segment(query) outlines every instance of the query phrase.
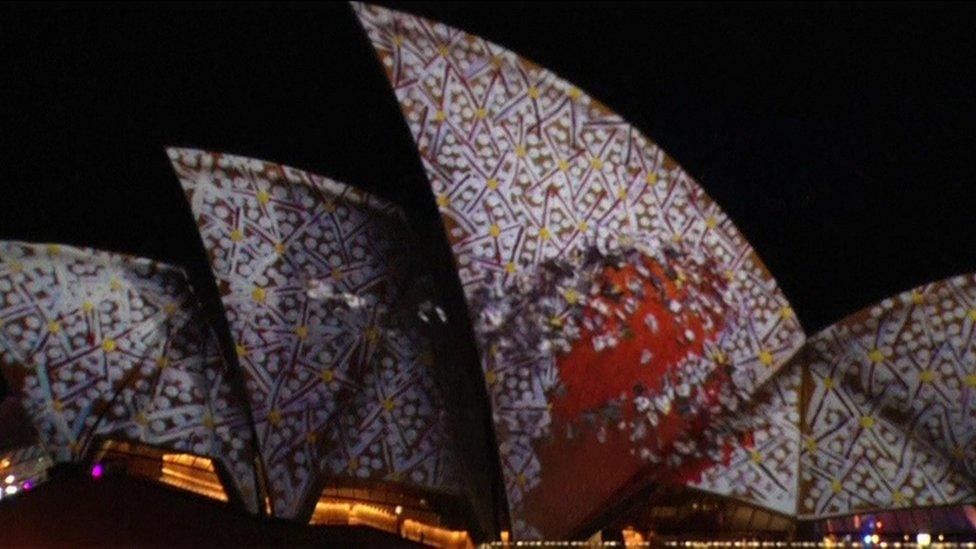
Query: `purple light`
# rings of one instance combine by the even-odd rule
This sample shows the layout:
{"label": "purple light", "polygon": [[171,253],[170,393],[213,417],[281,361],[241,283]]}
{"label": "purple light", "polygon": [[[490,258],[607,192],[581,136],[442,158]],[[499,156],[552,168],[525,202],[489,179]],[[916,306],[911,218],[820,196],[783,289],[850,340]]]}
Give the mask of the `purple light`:
{"label": "purple light", "polygon": [[97,463],[92,466],[90,473],[93,479],[100,479],[104,472],[104,468],[101,463]]}
{"label": "purple light", "polygon": [[30,480],[26,481],[22,484],[22,488],[24,491],[28,491],[32,489],[34,485],[33,484]]}

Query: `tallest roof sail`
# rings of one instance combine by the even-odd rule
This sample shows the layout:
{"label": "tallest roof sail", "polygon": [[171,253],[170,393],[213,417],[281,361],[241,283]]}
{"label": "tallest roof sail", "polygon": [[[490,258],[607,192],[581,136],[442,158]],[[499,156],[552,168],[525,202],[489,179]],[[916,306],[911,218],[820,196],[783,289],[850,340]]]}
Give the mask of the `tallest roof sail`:
{"label": "tallest roof sail", "polygon": [[672,159],[623,119],[567,81],[497,45],[442,24],[382,8],[358,4],[354,7],[388,74],[427,171],[455,257],[473,321],[491,401],[513,525],[517,537],[570,536],[634,479],[690,462],[702,455],[694,436],[708,418],[748,398],[803,343],[804,335],[786,300],[752,248],[715,203]]}

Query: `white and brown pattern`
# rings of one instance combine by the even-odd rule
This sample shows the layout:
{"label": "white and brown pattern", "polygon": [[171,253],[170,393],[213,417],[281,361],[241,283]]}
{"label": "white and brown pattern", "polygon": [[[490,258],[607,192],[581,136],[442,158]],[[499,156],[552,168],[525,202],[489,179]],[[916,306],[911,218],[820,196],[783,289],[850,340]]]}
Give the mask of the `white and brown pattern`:
{"label": "white and brown pattern", "polygon": [[[811,338],[805,355],[810,369],[812,388],[807,412],[805,465],[814,469],[806,481],[815,483],[800,513],[819,516],[853,511],[864,506],[915,506],[973,501],[974,464],[976,460],[976,342],[973,335],[976,322],[976,276],[966,275],[918,287],[860,311]],[[831,492],[820,484],[872,496],[835,497],[829,504],[823,498]],[[838,469],[840,456],[850,456],[848,469]]]}
{"label": "white and brown pattern", "polygon": [[66,461],[83,458],[94,436],[117,437],[213,458],[224,463],[249,509],[257,510],[250,437],[246,415],[230,389],[214,335],[203,318],[182,270],[144,259],[67,246],[0,242],[0,348],[3,370],[37,429],[43,444],[55,460]]}
{"label": "white and brown pattern", "polygon": [[447,430],[445,412],[431,379],[432,358],[428,342],[419,332],[414,313],[400,304],[405,284],[406,227],[399,210],[387,202],[353,188],[301,170],[249,158],[187,149],[170,149],[169,155],[194,213],[215,274],[245,377],[264,463],[268,473],[274,514],[296,519],[318,495],[321,480],[336,476],[407,483],[434,490],[457,491],[456,465]]}
{"label": "white and brown pattern", "polygon": [[[599,246],[639,247],[655,253],[675,247],[694,264],[711,264],[724,276],[723,311],[718,331],[709,342],[717,351],[708,357],[692,356],[673,370],[679,379],[691,372],[706,378],[716,372],[731,379],[724,389],[733,398],[749,397],[803,342],[803,334],[787,302],[753,250],[723,212],[677,164],[635,128],[582,91],[548,71],[491,42],[436,22],[378,7],[355,4],[356,11],[385,68],[419,150],[440,209],[476,325],[502,305],[481,296],[519,296],[525,280],[538,278],[542,264]],[[551,411],[553,393],[560,391],[562,379],[555,350],[529,348],[515,354],[494,353],[479,333],[483,364],[493,405],[510,506],[520,537],[539,535],[519,526],[524,496],[545,482],[547,466],[538,459],[537,444],[557,430]],[[686,418],[704,411],[706,397],[694,393],[687,399]],[[641,455],[652,461],[676,456],[638,444]],[[566,524],[543,535],[567,534],[574,525]],[[512,384],[499,379],[505,374],[516,379]],[[603,502],[579,502],[598,508]]]}
{"label": "white and brown pattern", "polygon": [[788,515],[795,515],[797,506],[800,442],[800,393],[803,376],[800,365],[792,365],[784,369],[765,387],[758,392],[754,402],[749,405],[741,417],[721,421],[725,425],[715,426],[716,430],[735,435],[716,442],[717,462],[706,469],[688,486],[737,499]]}

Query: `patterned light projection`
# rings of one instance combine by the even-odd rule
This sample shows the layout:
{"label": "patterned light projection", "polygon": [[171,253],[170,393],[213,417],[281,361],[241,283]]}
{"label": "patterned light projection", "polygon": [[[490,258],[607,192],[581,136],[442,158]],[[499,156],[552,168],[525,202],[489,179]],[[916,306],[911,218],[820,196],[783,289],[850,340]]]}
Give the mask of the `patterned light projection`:
{"label": "patterned light projection", "polygon": [[114,437],[212,457],[223,462],[248,508],[257,510],[251,444],[246,415],[230,389],[214,335],[204,321],[182,271],[144,259],[66,246],[0,242],[0,348],[3,372],[34,423],[44,447],[56,461],[82,459],[94,437]]}
{"label": "patterned light projection", "polygon": [[785,369],[756,394],[755,402],[739,415],[732,415],[717,422],[712,431],[717,434],[713,450],[718,452],[713,463],[694,473],[686,484],[692,487],[741,500],[788,515],[796,515],[800,444],[800,394],[803,376],[799,364]]}
{"label": "patterned light projection", "polygon": [[252,159],[194,150],[172,149],[168,152],[196,217],[215,274],[245,377],[276,516],[307,519],[321,490],[320,479],[335,475],[411,484],[434,490],[457,491],[457,467],[448,434],[445,412],[435,391],[429,369],[433,364],[428,342],[418,330],[415,313],[401,301],[406,284],[406,226],[398,209],[383,200],[325,178],[288,167]]}
{"label": "patterned light projection", "polygon": [[752,394],[803,342],[803,333],[788,304],[757,256],[723,212],[673,160],[632,126],[579,89],[497,45],[445,25],[378,7],[358,4],[354,7],[386,70],[425,165],[455,257],[472,316],[493,409],[514,532],[517,537],[565,537],[612,498],[614,492],[646,471],[679,466],[704,454],[691,435],[712,417]]}
{"label": "patterned light projection", "polygon": [[[970,503],[976,500],[973,463],[976,422],[976,346],[976,275],[966,275],[922,286],[860,311],[811,338],[789,367],[764,392],[773,391],[774,398],[736,419],[719,424],[743,443],[687,484],[813,520],[865,511]],[[789,458],[770,467],[763,441],[778,455]]]}
{"label": "patterned light projection", "polygon": [[886,508],[972,502],[976,451],[976,342],[973,335],[976,322],[976,276],[968,275],[928,284],[881,302],[837,323],[810,340],[806,359],[810,373],[809,402],[806,406],[802,469],[805,488],[799,511],[802,516],[828,516],[865,508]]}

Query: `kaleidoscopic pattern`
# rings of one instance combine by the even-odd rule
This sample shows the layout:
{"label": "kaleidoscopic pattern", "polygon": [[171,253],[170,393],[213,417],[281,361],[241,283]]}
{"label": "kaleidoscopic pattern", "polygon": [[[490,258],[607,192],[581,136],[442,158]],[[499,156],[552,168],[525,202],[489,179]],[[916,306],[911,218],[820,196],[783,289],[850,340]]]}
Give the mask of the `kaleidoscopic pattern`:
{"label": "kaleidoscopic pattern", "polygon": [[336,475],[408,483],[429,489],[457,491],[456,462],[450,447],[444,411],[430,376],[432,357],[427,340],[419,333],[414,315],[401,304],[404,276],[406,226],[398,209],[383,200],[322,177],[280,165],[223,154],[173,148],[168,152],[193,210],[218,283],[245,378],[270,487],[274,514],[297,519],[318,496],[320,478]]}
{"label": "kaleidoscopic pattern", "polygon": [[63,246],[2,242],[0,246],[0,348],[3,370],[37,428],[44,446],[57,461],[81,459],[95,436],[116,437],[215,458],[225,465],[248,507],[257,510],[247,417],[231,391],[213,334],[204,321],[182,271],[143,259]]}
{"label": "kaleidoscopic pattern", "polygon": [[810,485],[801,507],[802,515],[825,516],[861,509],[957,503],[974,499],[971,482],[976,458],[976,342],[973,335],[976,322],[976,275],[967,275],[925,285],[882,302],[837,323],[810,340],[807,353],[811,378],[810,400],[806,412],[804,466],[804,481]]}
{"label": "kaleidoscopic pattern", "polygon": [[[722,211],[674,161],[624,120],[575,87],[538,66],[494,44],[439,23],[377,7],[357,4],[355,8],[386,70],[425,165],[452,246],[473,319],[493,409],[515,535],[557,537],[571,533],[587,513],[598,510],[616,488],[650,464],[675,466],[702,453],[688,435],[703,416],[732,408],[768,378],[801,344],[804,336],[788,304],[757,256]],[[620,478],[584,490],[574,481],[587,467],[612,464]],[[589,449],[586,457],[568,447],[583,439],[601,442],[604,454]],[[529,316],[530,334],[516,333],[510,320]],[[563,268],[583,269],[587,277],[560,276]],[[663,438],[647,435],[650,430],[673,433]],[[614,264],[621,257],[632,263]]]}
{"label": "kaleidoscopic pattern", "polygon": [[795,515],[798,495],[798,476],[800,445],[800,393],[802,381],[802,369],[796,364],[783,371],[756,395],[755,403],[742,416],[727,422],[718,428],[735,433],[732,444],[724,448],[716,464],[705,469],[689,486],[717,494],[734,498],[788,515]]}

